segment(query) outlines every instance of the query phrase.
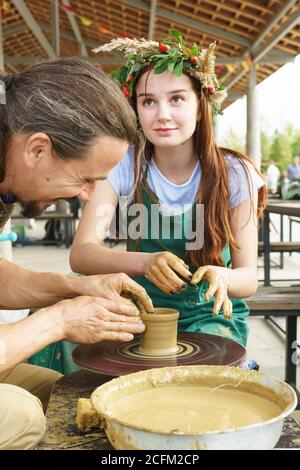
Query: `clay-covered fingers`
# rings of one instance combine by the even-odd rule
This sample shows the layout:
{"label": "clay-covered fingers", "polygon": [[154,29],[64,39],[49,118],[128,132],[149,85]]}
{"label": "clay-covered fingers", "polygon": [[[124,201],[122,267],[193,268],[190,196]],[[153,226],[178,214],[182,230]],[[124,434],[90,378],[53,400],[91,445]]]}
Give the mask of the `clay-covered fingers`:
{"label": "clay-covered fingers", "polygon": [[207,270],[205,274],[205,280],[208,282],[209,286],[207,291],[205,295],[206,300],[208,301],[214,296],[216,292],[220,287],[220,286],[224,287],[224,285],[219,275],[219,274],[214,271],[210,270]]}
{"label": "clay-covered fingers", "polygon": [[[170,288],[168,284],[166,284],[159,279],[154,273],[153,275],[153,269],[152,271],[148,273],[145,277],[151,282],[159,288],[159,289],[168,294],[171,293],[172,289]],[[174,290],[176,289],[174,288],[173,288]]]}
{"label": "clay-covered fingers", "polygon": [[226,287],[223,281],[221,279],[219,286],[219,287],[216,291],[215,296],[215,300],[213,310],[213,315],[217,316],[219,313],[221,308],[223,308],[224,318],[231,318],[232,310],[232,305],[230,299],[228,298],[227,291]]}
{"label": "clay-covered fingers", "polygon": [[194,273],[192,278],[190,282],[191,282],[192,286],[193,285],[200,283],[206,274],[208,270],[209,269],[205,266],[201,266],[203,267],[198,268],[196,272]]}
{"label": "clay-covered fingers", "polygon": [[231,300],[226,296],[225,300],[224,301],[222,306],[223,310],[223,313],[224,319],[228,319],[228,320],[232,319],[232,316],[233,308]]}
{"label": "clay-covered fingers", "polygon": [[145,326],[141,319],[137,317],[130,317],[123,315],[119,315],[108,311],[104,313],[103,312],[102,317],[99,321],[99,326],[102,330],[122,332],[130,333],[134,334],[141,333],[145,330]]}
{"label": "clay-covered fingers", "polygon": [[103,299],[99,298],[99,300],[97,299],[99,303],[99,307],[100,305],[105,308],[109,311],[120,315],[126,315],[126,318],[131,317],[138,319],[139,317],[139,311],[135,304],[129,299],[124,299],[120,297],[120,301],[118,300],[111,300]]}
{"label": "clay-covered fingers", "polygon": [[[188,280],[192,279],[192,274],[189,270],[189,267],[183,260],[172,253],[166,253],[165,257],[161,260],[161,266],[163,266],[167,265],[179,274],[184,278]],[[176,277],[176,282],[178,282],[177,279],[181,280],[173,273],[172,281],[173,283]],[[173,272],[170,269],[171,273]],[[169,271],[167,271],[168,275]]]}
{"label": "clay-covered fingers", "polygon": [[179,292],[187,288],[187,284],[176,274],[178,273],[184,278],[189,280],[192,276],[185,262],[172,253],[164,252],[156,255],[151,263],[149,271],[146,275],[147,278],[164,292],[167,293],[172,293]]}
{"label": "clay-covered fingers", "polygon": [[151,267],[151,272],[152,276],[156,277],[161,284],[165,287],[165,291],[169,293],[174,293],[186,287],[186,284],[173,272],[171,268],[169,268],[166,261],[162,260]]}
{"label": "clay-covered fingers", "polygon": [[126,282],[123,287],[123,291],[122,291],[125,295],[129,295],[133,300],[135,300],[141,312],[151,313],[155,310],[154,309],[152,302],[145,289],[139,285],[139,284],[134,281],[130,281],[132,282]]}

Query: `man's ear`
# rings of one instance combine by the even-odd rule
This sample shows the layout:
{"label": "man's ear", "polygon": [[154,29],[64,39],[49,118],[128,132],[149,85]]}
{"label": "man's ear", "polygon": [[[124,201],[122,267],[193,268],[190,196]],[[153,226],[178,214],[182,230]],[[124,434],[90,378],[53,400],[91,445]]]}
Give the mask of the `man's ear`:
{"label": "man's ear", "polygon": [[32,135],[28,137],[24,146],[24,161],[29,168],[34,168],[42,162],[46,162],[46,161],[50,160],[51,156],[52,144],[50,139],[48,135],[44,133],[39,132]]}

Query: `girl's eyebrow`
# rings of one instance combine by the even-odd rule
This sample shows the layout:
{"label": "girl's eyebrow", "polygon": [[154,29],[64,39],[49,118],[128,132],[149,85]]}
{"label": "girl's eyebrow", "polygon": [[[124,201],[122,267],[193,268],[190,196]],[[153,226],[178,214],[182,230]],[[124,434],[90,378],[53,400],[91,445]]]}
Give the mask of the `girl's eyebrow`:
{"label": "girl's eyebrow", "polygon": [[[167,93],[168,95],[178,93],[187,93],[190,91],[182,89],[180,90],[174,90]],[[147,97],[155,96],[154,94],[150,93],[140,93],[139,95],[138,93],[138,98],[144,96],[149,96]]]}

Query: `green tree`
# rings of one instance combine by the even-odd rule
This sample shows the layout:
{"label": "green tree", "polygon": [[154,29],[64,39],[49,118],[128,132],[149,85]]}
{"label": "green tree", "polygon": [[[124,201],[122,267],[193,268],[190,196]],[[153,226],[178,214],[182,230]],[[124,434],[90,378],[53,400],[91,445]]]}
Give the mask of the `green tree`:
{"label": "green tree", "polygon": [[291,137],[289,129],[285,129],[283,133],[281,133],[277,130],[275,130],[274,137],[271,147],[269,155],[269,159],[275,162],[279,168],[281,172],[285,171],[287,166],[290,162],[292,158],[292,154]]}
{"label": "green tree", "polygon": [[292,144],[291,142],[292,154],[293,156],[300,155],[300,130],[296,130],[298,131],[295,131],[292,137]]}
{"label": "green tree", "polygon": [[266,131],[262,131],[261,134],[261,147],[262,163],[267,162],[271,159],[269,158],[272,144],[272,139]]}

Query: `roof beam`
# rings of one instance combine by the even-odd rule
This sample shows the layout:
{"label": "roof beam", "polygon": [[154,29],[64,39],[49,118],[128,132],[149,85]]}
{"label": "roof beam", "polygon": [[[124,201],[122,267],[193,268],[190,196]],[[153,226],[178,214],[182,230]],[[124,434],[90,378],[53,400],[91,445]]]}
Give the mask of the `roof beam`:
{"label": "roof beam", "polygon": [[[294,62],[295,58],[292,54],[284,53],[277,51],[272,51],[265,56],[260,60],[256,63],[266,64],[270,63],[271,64],[284,64],[288,62]],[[227,64],[234,64],[239,63],[245,60],[245,54],[240,56],[224,56],[216,57],[216,64],[224,65]]]}
{"label": "roof beam", "polygon": [[[32,56],[4,56],[4,60],[5,64],[13,65],[22,64],[30,64],[46,60],[44,57]],[[78,56],[90,62],[105,65],[114,65],[119,68],[122,56],[106,57],[101,57],[98,55],[94,54],[94,56],[82,57],[84,56]]]}
{"label": "roof beam", "polygon": [[[60,31],[60,37],[64,39],[66,39],[73,42],[77,42],[78,43],[77,39],[73,35],[68,32],[62,31]],[[85,40],[84,42],[85,46],[92,48],[95,48],[99,46],[99,42],[91,40]],[[50,26],[45,23],[41,22],[39,24],[43,31],[47,32],[51,32]]]}
{"label": "roof beam", "polygon": [[[80,55],[85,56],[83,57],[88,57],[88,52],[83,38],[74,13],[69,11],[65,10],[65,14],[66,13],[71,26],[75,36],[77,43],[78,41],[80,51]],[[67,6],[71,6],[69,0],[63,0],[62,3]]]}
{"label": "roof beam", "polygon": [[231,101],[239,99],[243,97],[245,95],[237,91],[233,90],[228,94],[228,99]]}
{"label": "roof beam", "polygon": [[[4,58],[3,41],[3,31],[2,18],[2,14],[0,17],[0,70],[3,70],[4,68]],[[1,11],[1,6],[0,8],[0,13]]]}
{"label": "roof beam", "polygon": [[295,61],[295,56],[291,55],[293,54],[284,53],[277,51],[273,50],[275,51],[270,52],[260,59],[257,63],[262,64],[280,64],[280,65]]}
{"label": "roof beam", "polygon": [[266,44],[262,45],[260,49],[255,50],[255,54],[253,59],[255,64],[276,45],[284,36],[300,22],[300,8],[298,8],[292,16],[290,16],[288,20],[284,23],[270,40]]}
{"label": "roof beam", "polygon": [[285,2],[283,3],[285,3],[273,16],[271,20],[267,25],[264,30],[260,33],[258,37],[255,41],[252,46],[253,51],[257,48],[264,38],[273,28],[284,16],[288,11],[289,9],[293,7],[295,3],[299,0],[290,0]]}
{"label": "roof beam", "polygon": [[3,36],[5,37],[10,35],[11,34],[15,34],[24,30],[28,29],[28,26],[24,23],[23,23],[15,26],[6,28],[3,32]]}
{"label": "roof beam", "polygon": [[52,41],[52,45],[54,50],[56,54],[56,56],[60,56],[60,47],[59,26],[59,7],[58,0],[51,0],[51,23],[52,35],[51,33]]}
{"label": "roof beam", "polygon": [[53,49],[31,12],[28,8],[23,0],[11,0],[13,4],[20,14],[25,22],[36,38],[41,46],[47,54],[49,58],[55,58],[56,56],[54,49]]}
{"label": "roof beam", "polygon": [[[253,64],[261,62],[266,55],[290,30],[294,28],[294,26],[300,22],[300,7],[288,19],[268,42],[262,45],[260,49],[254,49],[254,52],[250,47],[249,53],[252,54]],[[246,70],[242,70],[241,72],[228,83],[227,88],[228,90],[234,86],[247,72]],[[274,18],[276,17],[277,22],[284,16],[286,12],[285,7],[282,7],[280,11],[275,14],[271,21],[272,27],[274,26]],[[260,44],[260,38],[264,36],[264,32],[256,39],[254,44]]]}
{"label": "roof beam", "polygon": [[[28,27],[25,23],[18,25],[4,30],[3,35],[5,37],[9,36],[11,34],[15,34],[25,30],[29,28]],[[60,37],[64,39],[66,39],[73,42],[78,42],[76,38],[71,34],[68,32],[64,31],[60,31]],[[38,22],[38,24],[42,30],[43,31],[49,33],[53,32],[50,26],[50,25],[43,22]],[[91,48],[95,48],[99,46],[99,42],[91,40],[85,40],[85,44],[86,46]]]}
{"label": "roof beam", "polygon": [[151,6],[149,22],[148,38],[149,40],[153,39],[154,32],[155,28],[156,12],[157,6],[157,0],[151,0]]}
{"label": "roof beam", "polygon": [[[157,16],[176,22],[196,31],[219,37],[220,38],[231,42],[237,44],[244,46],[248,48],[251,46],[251,41],[236,34],[228,32],[223,30],[192,19],[188,17],[178,14],[162,8],[158,7],[156,11]],[[132,7],[139,9],[148,13],[149,15],[150,11],[149,6],[140,0],[121,0],[121,3],[125,4]]]}

